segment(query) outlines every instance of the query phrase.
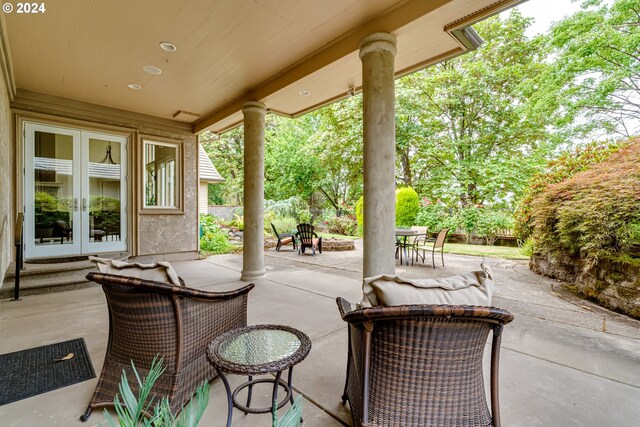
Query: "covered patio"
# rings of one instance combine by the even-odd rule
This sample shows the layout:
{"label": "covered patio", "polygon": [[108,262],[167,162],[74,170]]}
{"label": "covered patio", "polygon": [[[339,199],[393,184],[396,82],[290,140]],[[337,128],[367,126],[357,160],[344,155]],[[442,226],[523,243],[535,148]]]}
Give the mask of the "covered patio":
{"label": "covered patio", "polygon": [[[505,327],[502,345],[500,382],[502,424],[510,426],[627,426],[640,424],[640,370],[640,323],[572,297],[553,282],[530,273],[525,262],[497,259],[487,259],[496,277],[493,305],[509,310],[516,319]],[[339,317],[335,297],[340,296],[354,302],[361,298],[362,242],[357,240],[356,250],[349,252],[326,252],[319,256],[301,256],[292,251],[265,251],[267,278],[256,281],[256,288],[249,293],[248,324],[274,323],[294,326],[308,334],[313,344],[310,355],[295,368],[294,389],[304,396],[304,419],[307,426],[352,425],[348,409],[340,401],[345,379],[347,326]],[[107,307],[100,287],[48,294],[26,296],[20,303],[0,301],[0,339],[6,352],[84,336],[97,374],[102,366],[108,331]],[[4,426],[37,426],[84,425],[78,419],[84,410],[98,379],[94,379],[0,407],[0,417]],[[204,260],[175,262],[175,268],[189,286],[214,291],[241,287],[242,256],[238,255],[219,255]],[[398,274],[413,278],[442,277],[478,269],[481,258],[446,254],[447,267],[434,269],[429,266],[397,266]],[[217,378],[211,384],[210,402],[200,425],[223,426],[226,420],[226,402],[222,382]],[[269,415],[244,415],[235,409],[233,426],[271,425]],[[102,410],[95,410],[87,424],[95,425],[103,421]],[[241,381],[240,377],[231,376],[233,386]]]}

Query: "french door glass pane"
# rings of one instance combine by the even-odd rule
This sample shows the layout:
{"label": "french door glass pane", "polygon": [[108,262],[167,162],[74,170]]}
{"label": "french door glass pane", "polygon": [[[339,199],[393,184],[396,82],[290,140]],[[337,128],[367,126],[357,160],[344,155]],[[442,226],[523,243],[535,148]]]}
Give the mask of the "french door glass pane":
{"label": "french door glass pane", "polygon": [[122,236],[121,205],[122,201],[121,186],[121,142],[89,138],[89,161],[88,165],[89,193],[88,207],[89,211],[89,242],[110,242],[121,241]]}
{"label": "french door glass pane", "polygon": [[74,237],[72,231],[73,210],[75,201],[73,195],[73,136],[39,131],[34,132],[34,189],[34,208],[35,220],[33,224],[36,246],[49,245],[65,245],[72,244]]}

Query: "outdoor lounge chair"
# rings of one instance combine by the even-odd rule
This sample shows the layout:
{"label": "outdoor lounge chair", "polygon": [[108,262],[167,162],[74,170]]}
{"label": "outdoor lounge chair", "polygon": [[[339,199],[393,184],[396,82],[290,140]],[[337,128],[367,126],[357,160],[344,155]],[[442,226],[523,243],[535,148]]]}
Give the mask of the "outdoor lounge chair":
{"label": "outdoor lounge chair", "polygon": [[[443,247],[450,229],[446,228],[440,231],[434,241],[424,237],[417,239],[414,243],[414,251],[416,255],[416,258],[421,257],[424,265],[426,251],[431,251],[432,255],[432,265],[435,270],[435,253],[439,251],[441,254],[442,266],[445,267],[444,260],[443,251]],[[422,251],[422,255],[420,255],[419,251]]]}
{"label": "outdoor lounge chair", "polygon": [[292,243],[294,251],[297,249],[296,240],[294,235],[290,233],[278,233],[273,223],[270,223],[273,231],[278,240],[276,246],[276,251],[279,251],[282,246],[286,244]]}
{"label": "outdoor lounge chair", "polygon": [[[342,398],[344,403],[349,400],[354,426],[500,426],[498,391],[499,354],[502,328],[514,318],[507,311],[491,307],[443,305],[412,305],[363,308],[355,311],[345,299],[337,298],[338,307],[343,320],[348,322],[349,346],[345,389]],[[490,331],[492,335],[490,387],[491,393],[491,412],[487,405],[483,375],[483,352]]]}
{"label": "outdoor lounge chair", "polygon": [[317,235],[314,230],[314,226],[310,224],[302,223],[297,225],[297,231],[296,236],[298,240],[298,253],[304,253],[306,248],[312,249],[312,254],[315,255],[317,249],[322,254],[322,238]]}
{"label": "outdoor lounge chair", "polygon": [[156,394],[156,401],[161,397],[167,397],[173,414],[178,413],[183,405],[193,396],[197,387],[204,381],[211,381],[216,375],[216,371],[206,358],[206,347],[218,334],[247,325],[247,294],[255,285],[250,284],[239,289],[226,292],[209,292],[171,284],[117,275],[98,273],[89,273],[86,278],[101,285],[106,297],[109,311],[109,336],[104,364],[96,388],[85,413],[79,419],[86,421],[95,407],[113,406],[123,370],[125,370],[132,390],[136,396],[139,390],[131,366],[132,361],[141,378],[146,376],[156,355],[162,357],[165,370],[152,389],[152,394]]}

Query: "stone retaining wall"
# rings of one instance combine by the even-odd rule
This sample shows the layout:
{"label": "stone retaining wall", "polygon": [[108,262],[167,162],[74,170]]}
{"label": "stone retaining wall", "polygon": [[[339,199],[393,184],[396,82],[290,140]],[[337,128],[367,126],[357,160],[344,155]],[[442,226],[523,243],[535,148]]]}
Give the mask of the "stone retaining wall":
{"label": "stone retaining wall", "polygon": [[635,318],[640,318],[640,267],[621,263],[617,263],[607,260],[599,260],[598,264],[586,272],[582,271],[583,263],[581,259],[563,255],[541,254],[535,254],[531,257],[529,265],[531,270],[539,274],[559,280],[574,285],[578,293],[585,297],[591,299],[608,308],[625,314]]}

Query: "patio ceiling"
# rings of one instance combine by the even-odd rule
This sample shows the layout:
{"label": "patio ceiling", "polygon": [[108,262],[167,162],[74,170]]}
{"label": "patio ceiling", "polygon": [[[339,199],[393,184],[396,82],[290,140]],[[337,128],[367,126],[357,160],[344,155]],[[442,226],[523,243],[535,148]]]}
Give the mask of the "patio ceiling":
{"label": "patio ceiling", "polygon": [[[463,30],[471,24],[518,3],[523,0],[334,0],[311,1],[291,0],[180,1],[168,0],[127,0],[91,2],[79,1],[46,2],[46,12],[37,14],[4,13],[4,37],[8,42],[13,82],[17,97],[45,94],[163,118],[172,118],[192,124],[194,133],[209,129],[219,132],[237,125],[242,119],[241,106],[247,99],[265,102],[270,111],[296,116],[348,95],[351,87],[358,90],[361,84],[361,67],[358,55],[359,40],[375,31],[392,32],[398,38],[398,52],[395,63],[396,74],[402,75],[474,48],[473,35]],[[174,53],[160,49],[160,42],[171,42],[178,48]],[[161,75],[148,74],[143,69],[148,64],[163,70]],[[140,91],[127,88],[131,83],[141,85]]]}

